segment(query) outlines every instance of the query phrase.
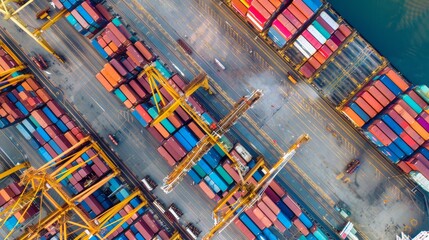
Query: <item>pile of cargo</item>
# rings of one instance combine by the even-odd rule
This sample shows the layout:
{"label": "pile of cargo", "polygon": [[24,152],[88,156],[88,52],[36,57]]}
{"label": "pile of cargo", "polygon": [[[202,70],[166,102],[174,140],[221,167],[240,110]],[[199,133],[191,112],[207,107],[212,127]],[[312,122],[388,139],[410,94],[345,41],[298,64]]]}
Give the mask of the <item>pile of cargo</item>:
{"label": "pile of cargo", "polygon": [[404,172],[409,173],[413,170],[419,172],[427,179],[429,179],[429,164],[425,164],[429,157],[428,146],[429,134],[429,110],[428,106],[429,100],[429,89],[425,86],[421,86],[413,87],[394,70],[388,67],[380,73],[354,96],[351,100],[341,111],[358,127],[361,127],[364,133],[380,150],[389,159],[400,167]]}
{"label": "pile of cargo", "polygon": [[84,1],[80,0],[54,0],[53,3],[56,8],[60,10],[66,9],[68,12],[65,16],[68,22],[74,27],[76,31],[88,38],[92,38],[101,28],[105,26],[107,22],[113,18],[106,8],[101,4],[93,4],[88,0]]}
{"label": "pile of cargo", "polygon": [[[102,57],[108,60],[126,51],[127,51],[127,55],[130,55],[137,52],[130,49],[126,48],[136,41],[122,23],[118,18],[113,18],[111,22],[103,29],[101,29],[101,33],[92,40],[92,44],[98,52]],[[153,58],[150,53],[150,51],[146,49],[142,43],[137,43],[133,46],[138,49],[143,56],[147,59]],[[138,56],[133,55],[130,60],[134,60],[129,64],[141,66],[143,60]],[[121,56],[116,60],[121,60]],[[122,56],[125,58],[128,56]]]}
{"label": "pile of cargo", "polygon": [[14,88],[10,87],[4,92],[0,94],[0,128],[6,127],[13,123],[19,121],[28,116],[30,112],[42,106],[51,99],[44,89],[40,87],[34,79],[28,78],[19,84]]}
{"label": "pile of cargo", "polygon": [[[308,26],[296,40],[292,45],[299,51],[302,61],[298,63],[304,62],[304,64],[300,67],[299,72],[307,78],[311,77],[317,69],[319,69],[324,62],[335,52],[352,32],[350,28],[345,23],[337,23],[338,20],[334,20],[331,16],[336,16],[328,11],[322,11],[318,17]],[[300,56],[296,56],[295,58],[299,58]]]}
{"label": "pile of cargo", "polygon": [[287,41],[291,40],[299,31],[303,26],[318,10],[322,6],[322,2],[315,0],[293,0],[281,14],[279,14],[272,24],[268,31],[268,37],[274,42],[276,47],[282,48],[286,45]]}
{"label": "pile of cargo", "polygon": [[18,63],[14,61],[12,57],[0,46],[0,73],[4,72],[18,66]]}
{"label": "pile of cargo", "polygon": [[[14,181],[4,188],[0,190],[0,208],[4,209],[11,205],[15,204],[20,194],[24,191],[24,187],[20,186]],[[23,210],[16,212],[12,215],[8,217],[4,224],[4,225],[8,230],[12,230],[16,226],[18,226],[38,213],[39,213],[39,209],[36,207],[35,203],[31,203],[26,212],[24,214]]]}

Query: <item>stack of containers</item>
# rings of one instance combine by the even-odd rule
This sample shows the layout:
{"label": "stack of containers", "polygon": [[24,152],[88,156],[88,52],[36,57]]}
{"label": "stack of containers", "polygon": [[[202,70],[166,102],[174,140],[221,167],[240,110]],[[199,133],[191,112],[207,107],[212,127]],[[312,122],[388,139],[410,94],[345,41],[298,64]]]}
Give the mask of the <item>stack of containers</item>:
{"label": "stack of containers", "polygon": [[30,112],[42,106],[51,99],[44,89],[42,89],[38,83],[32,78],[28,78],[19,84],[13,87],[8,89],[8,92],[4,92],[0,94],[0,129],[8,126],[11,124],[21,120],[30,114]]}
{"label": "stack of containers", "polygon": [[276,47],[281,48],[285,46],[286,42],[293,38],[299,31],[302,27],[318,10],[322,6],[322,2],[318,0],[293,0],[289,6],[280,14],[277,17],[273,22],[271,26],[268,31],[268,37],[275,43]]}
{"label": "stack of containers", "polygon": [[[116,18],[109,23],[107,25],[97,37],[91,42],[94,47],[102,57],[106,59],[110,59],[119,54],[124,52],[128,46],[132,44],[131,40],[127,37],[131,37],[131,35],[123,25],[118,23],[119,20]],[[120,27],[116,26],[113,21],[119,25]]]}
{"label": "stack of containers", "polygon": [[[250,4],[246,14],[246,19],[258,32],[262,32],[271,22],[272,18],[277,15],[280,8],[282,8],[287,1],[273,0],[253,0]],[[238,8],[241,15],[244,10],[242,6]],[[239,3],[235,2],[237,5]],[[231,6],[235,6],[234,4]]]}
{"label": "stack of containers", "polygon": [[429,88],[426,86],[419,86],[412,88],[410,84],[403,79],[396,71],[388,67],[379,74],[365,87],[358,92],[351,102],[346,105],[342,111],[355,125],[362,128],[364,133],[380,150],[390,160],[401,168],[406,174],[416,170],[427,179],[429,179],[429,164],[426,164],[429,156],[428,148],[429,132],[429,116],[428,112],[429,94]]}
{"label": "stack of containers", "polygon": [[[11,184],[0,190],[0,207],[5,208],[16,203],[16,199],[17,199],[24,189],[23,187],[18,185],[16,182],[12,182]],[[32,217],[38,213],[39,209],[32,203],[24,215],[22,210],[15,213],[6,220],[4,225],[8,230],[12,230],[14,227],[24,223],[28,219]]]}
{"label": "stack of containers", "polygon": [[294,47],[302,54],[304,63],[300,68],[300,73],[307,78],[311,77],[317,69],[319,69],[324,62],[335,52],[352,32],[349,26],[344,23],[338,23],[338,16],[336,16],[334,12],[326,11],[322,11],[318,17],[306,28],[293,44]]}
{"label": "stack of containers", "polygon": [[[2,73],[11,69],[18,66],[18,65],[13,59],[7,52],[8,51],[4,50],[0,45],[0,73]],[[16,72],[12,74],[12,77],[17,77],[15,76],[19,75],[19,72]],[[3,83],[6,84],[7,84],[7,80],[2,80],[2,82],[0,82],[0,87]]]}
{"label": "stack of containers", "polygon": [[107,22],[106,20],[100,12],[89,4],[89,1],[83,2],[82,3],[65,15],[67,20],[77,31],[83,35],[88,38],[92,38],[102,27],[104,27]]}
{"label": "stack of containers", "polygon": [[64,8],[69,11],[71,11],[81,4],[84,1],[82,0],[53,0],[52,2],[55,6],[57,8],[60,10],[64,9]]}

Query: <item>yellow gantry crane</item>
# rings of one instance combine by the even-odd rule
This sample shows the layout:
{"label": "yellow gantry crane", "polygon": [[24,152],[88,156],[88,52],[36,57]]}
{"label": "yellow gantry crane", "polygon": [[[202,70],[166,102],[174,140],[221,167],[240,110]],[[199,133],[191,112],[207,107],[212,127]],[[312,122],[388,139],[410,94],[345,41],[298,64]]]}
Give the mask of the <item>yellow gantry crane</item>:
{"label": "yellow gantry crane", "polygon": [[[248,172],[244,178],[244,181],[240,182],[224,197],[219,201],[213,212],[213,217],[216,225],[202,238],[206,240],[211,239],[215,234],[220,232],[224,229],[242,213],[247,209],[251,208],[261,197],[272,181],[291,159],[295,154],[300,146],[310,140],[309,134],[303,134],[298,139],[270,170],[266,167],[263,157],[259,157],[255,166]],[[259,182],[255,185],[247,182],[260,167],[265,174]],[[236,193],[240,193],[240,197],[232,204],[230,205],[226,204],[233,198]]]}
{"label": "yellow gantry crane", "polygon": [[0,179],[2,179],[22,169],[30,167],[30,166],[29,162],[25,161],[26,162],[16,164],[15,166],[1,173],[0,174]]}
{"label": "yellow gantry crane", "polygon": [[[0,0],[0,12],[5,20],[11,20],[12,22],[26,33],[42,47],[48,52],[57,58],[60,62],[64,62],[63,60],[43,38],[42,39],[41,33],[46,30],[65,15],[67,12],[66,8],[60,11],[53,17],[45,17],[49,20],[40,27],[31,32],[26,24],[22,20],[19,16],[18,13],[33,2],[34,0],[21,1],[17,0]],[[13,8],[18,5],[18,8]]]}
{"label": "yellow gantry crane", "polygon": [[161,188],[167,193],[172,191],[172,190],[192,167],[197,163],[199,159],[211,149],[219,140],[235,123],[262,95],[262,93],[260,90],[256,90],[249,97],[244,97],[237,102],[234,107],[224,118],[220,120],[213,132],[204,136],[197,144],[186,156],[173,170],[164,180],[164,184]]}
{"label": "yellow gantry crane", "polygon": [[15,75],[14,77],[14,73],[26,69],[26,67],[13,52],[5,43],[0,40],[0,46],[17,64],[18,65],[8,70],[2,71],[0,71],[0,92],[2,91],[1,90],[14,85],[26,79],[27,78],[33,77],[33,75],[31,74],[27,74]]}
{"label": "yellow gantry crane", "polygon": [[[226,125],[221,128],[215,125],[209,126],[197,111],[189,104],[187,100],[194,92],[200,88],[204,89],[211,93],[209,82],[206,74],[201,74],[188,84],[183,91],[176,90],[158,70],[153,64],[143,70],[138,77],[145,76],[148,81],[153,94],[157,93],[159,97],[162,108],[159,105],[158,101],[155,101],[159,114],[157,118],[152,121],[151,126],[159,123],[174,112],[180,105],[202,129],[207,136],[194,149],[173,171],[171,174],[164,179],[165,183],[162,189],[167,193],[171,192],[173,188],[177,185],[184,175],[196,162],[202,156],[213,146],[217,144],[220,148],[232,162],[233,167],[238,170],[240,177],[242,177],[242,172],[246,171],[246,167],[239,161],[230,155],[228,151],[220,139],[225,132],[230,128]],[[253,103],[253,100],[259,99],[262,94],[259,90],[252,94],[251,98],[247,99],[247,103],[235,108],[237,112],[229,116],[225,124],[232,124],[237,120],[240,115],[244,113],[243,108],[249,109]],[[159,86],[163,87],[174,99],[168,104],[166,104],[160,92]],[[230,122],[231,118],[236,120]],[[252,104],[248,105],[251,101]],[[202,147],[202,149],[197,149]]]}
{"label": "yellow gantry crane", "polygon": [[[39,209],[48,209],[48,215],[42,219],[42,214],[40,214],[37,223],[28,227],[18,239],[37,239],[42,231],[53,227],[59,231],[61,240],[70,239],[70,236],[78,236],[78,239],[89,239],[92,235],[102,239],[112,234],[117,229],[135,213],[148,203],[140,191],[136,191],[127,198],[94,219],[90,219],[77,205],[108,182],[112,178],[119,175],[120,171],[102,150],[96,142],[86,137],[70,148],[44,165],[37,169],[31,167],[22,174],[20,178],[20,184],[24,186],[23,193],[14,201],[10,201],[0,212],[0,227],[4,225],[6,220],[14,214],[20,212],[23,217],[35,200],[40,204]],[[81,192],[75,195],[71,195],[63,189],[61,182],[96,157],[101,157],[113,171],[106,176],[95,180]],[[112,216],[121,210],[133,197],[139,197],[142,203],[126,216],[112,223],[108,223]],[[91,149],[95,151],[95,155],[84,161],[76,161],[81,155]],[[118,222],[121,224],[116,224],[109,232],[105,232],[107,227]],[[16,224],[6,237],[9,238],[16,228]],[[71,166],[71,162],[77,162],[77,165]],[[22,220],[21,216],[18,220],[18,223]]]}

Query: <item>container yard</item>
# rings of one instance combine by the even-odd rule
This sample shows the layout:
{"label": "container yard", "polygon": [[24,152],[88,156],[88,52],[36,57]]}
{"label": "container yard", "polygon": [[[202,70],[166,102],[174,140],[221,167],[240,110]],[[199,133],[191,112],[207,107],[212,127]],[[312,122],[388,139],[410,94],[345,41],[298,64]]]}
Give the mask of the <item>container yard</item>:
{"label": "container yard", "polygon": [[[171,3],[159,4],[155,1],[126,2],[54,1],[50,8],[40,2],[29,4],[19,16],[28,22],[36,15],[39,19],[33,33],[38,42],[22,42],[19,38],[27,38],[27,32],[17,31],[12,22],[4,20],[0,53],[0,124],[1,160],[11,169],[0,175],[8,181],[0,183],[0,200],[3,215],[1,235],[6,239],[194,239],[388,239],[405,233],[413,236],[427,228],[426,192],[428,188],[429,130],[428,87],[412,85],[326,3],[316,0],[288,1],[232,1],[222,3],[193,1],[186,10]],[[41,69],[28,55],[44,50],[48,65]],[[358,166],[352,171],[345,167],[353,159],[360,159]],[[41,193],[33,203],[27,202],[37,191]],[[182,15],[174,21],[171,13],[181,11]],[[299,81],[295,86],[286,81],[289,77]],[[69,217],[74,221],[62,222],[61,216]],[[29,164],[15,165],[28,158]],[[310,167],[310,159],[319,167]],[[336,161],[326,162],[328,156]]]}

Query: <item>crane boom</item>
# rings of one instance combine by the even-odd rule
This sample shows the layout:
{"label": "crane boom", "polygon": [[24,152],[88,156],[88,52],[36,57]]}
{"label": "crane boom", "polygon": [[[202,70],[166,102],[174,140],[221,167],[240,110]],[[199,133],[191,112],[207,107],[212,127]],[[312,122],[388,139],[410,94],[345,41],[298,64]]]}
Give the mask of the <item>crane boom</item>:
{"label": "crane boom", "polygon": [[[304,143],[308,142],[310,139],[308,134],[303,134],[298,139],[270,170],[265,165],[261,157],[256,165],[246,176],[246,181],[238,183],[218,204],[213,211],[213,217],[215,221],[215,226],[202,238],[207,240],[213,237],[215,234],[220,232],[224,229],[241,214],[246,210],[252,207],[261,197],[266,189],[272,181],[289,161],[290,161],[297,151],[298,148]],[[260,166],[266,173],[259,182],[255,185],[247,183],[247,181]],[[241,192],[241,196],[232,204],[228,206],[226,204],[237,192]],[[224,212],[222,212],[224,207],[228,209]]]}
{"label": "crane boom", "polygon": [[[209,135],[205,135],[197,144],[187,155],[173,170],[164,180],[164,184],[161,188],[167,193],[171,192],[174,187],[178,185],[180,181],[191,168],[196,164],[198,160],[212,148],[219,140],[234,124],[248,109],[252,107],[255,102],[262,96],[262,90],[255,90],[250,96],[242,98],[237,102],[232,110],[221,120],[219,122],[216,129]],[[238,161],[235,162],[238,164]],[[235,166],[239,168],[241,167]]]}

